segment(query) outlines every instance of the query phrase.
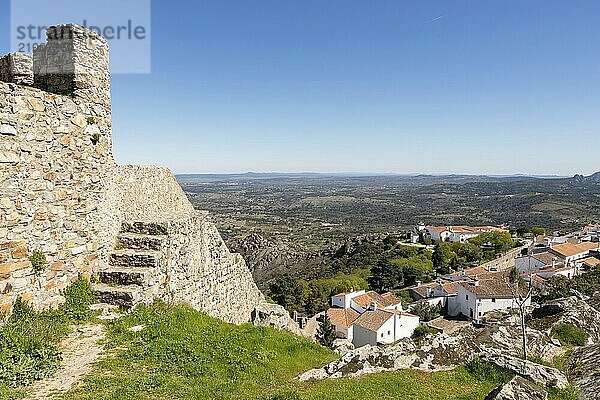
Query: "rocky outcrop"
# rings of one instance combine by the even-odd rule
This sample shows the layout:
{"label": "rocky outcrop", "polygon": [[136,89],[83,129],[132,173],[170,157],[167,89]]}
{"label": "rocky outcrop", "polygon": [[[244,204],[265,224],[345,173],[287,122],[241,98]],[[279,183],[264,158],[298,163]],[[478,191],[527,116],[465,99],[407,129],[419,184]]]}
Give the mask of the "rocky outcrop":
{"label": "rocky outcrop", "polygon": [[586,331],[589,336],[589,344],[600,343],[600,311],[589,305],[588,302],[576,297],[571,297],[563,299],[555,300],[544,305],[545,308],[553,307],[558,309],[557,318],[552,325],[562,323],[574,325]]}
{"label": "rocky outcrop", "polygon": [[299,380],[317,379],[314,377],[329,378],[354,377],[379,372],[407,369],[416,369],[429,372],[450,370],[473,359],[477,355],[478,347],[470,338],[459,336],[451,336],[441,334],[427,336],[419,348],[410,338],[404,339],[392,345],[383,347],[369,345],[345,352],[340,358],[319,369],[310,371],[298,377]]}
{"label": "rocky outcrop", "polygon": [[484,400],[547,400],[548,396],[547,392],[543,389],[534,385],[518,375],[515,378],[491,392]]}
{"label": "rocky outcrop", "polygon": [[497,351],[489,350],[481,354],[481,360],[497,366],[498,367],[512,372],[546,387],[563,389],[569,387],[569,383],[567,377],[557,369],[539,364],[501,353]]}
{"label": "rocky outcrop", "polygon": [[299,336],[302,336],[302,332],[297,323],[292,319],[287,311],[280,305],[264,302],[257,305],[255,309],[252,312],[251,319],[254,325],[259,326],[271,327],[280,330],[287,330]]}
{"label": "rocky outcrop", "polygon": [[352,342],[347,339],[336,339],[333,343],[332,348],[334,352],[341,356],[342,356],[355,349],[355,347],[352,343]]}
{"label": "rocky outcrop", "polygon": [[597,400],[600,393],[600,345],[592,345],[577,349],[573,352],[568,361],[568,367],[571,373],[574,385],[579,392],[581,400]]}

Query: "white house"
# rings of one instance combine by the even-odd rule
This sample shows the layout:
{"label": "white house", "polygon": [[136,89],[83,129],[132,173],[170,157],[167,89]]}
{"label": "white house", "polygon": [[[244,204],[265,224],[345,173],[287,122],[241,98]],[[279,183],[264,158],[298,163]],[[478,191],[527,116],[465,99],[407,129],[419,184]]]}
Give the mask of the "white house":
{"label": "white house", "polygon": [[599,250],[600,243],[584,242],[577,244],[567,243],[551,246],[549,249],[550,252],[556,255],[560,258],[566,263],[581,260],[589,257],[591,252]]}
{"label": "white house", "polygon": [[331,303],[332,307],[344,308],[350,308],[351,306],[350,301],[355,297],[365,294],[365,290],[358,291],[354,291],[346,293],[343,293],[332,296]]}
{"label": "white house", "polygon": [[[456,309],[459,313],[476,321],[480,320],[482,316],[491,311],[511,309],[517,307],[518,294],[513,294],[513,290],[508,282],[505,274],[496,274],[492,275],[487,275],[485,279],[468,282],[460,282],[458,285],[458,291],[456,299],[458,305]],[[528,299],[525,305],[530,305],[532,299]]]}
{"label": "white house", "polygon": [[425,229],[426,233],[425,235],[435,242],[447,241],[452,242],[459,242],[464,243],[484,233],[499,231],[500,232],[509,232],[506,230],[498,227],[490,226],[426,226]]}
{"label": "white house", "polygon": [[515,259],[515,265],[519,272],[524,273],[533,272],[550,267],[556,267],[560,263],[562,263],[562,259],[561,259],[555,254],[546,251],[529,255],[521,256]]}
{"label": "white house", "polygon": [[347,339],[351,341],[353,340],[353,324],[355,320],[359,317],[359,314],[351,308],[331,308],[327,310],[327,314],[330,320],[335,327],[337,337]]}
{"label": "white house", "polygon": [[347,293],[343,293],[332,296],[331,301],[332,308],[327,310],[327,314],[335,328],[337,337],[341,338],[345,338],[352,341],[353,337],[353,324],[356,319],[367,310],[375,308],[383,310],[394,311],[402,311],[402,306],[400,300],[395,297],[392,293],[386,293],[381,295],[373,291],[366,292],[365,290],[360,290]]}
{"label": "white house", "polygon": [[396,298],[393,294],[389,293],[381,295],[373,291],[370,291],[360,295],[352,297],[350,301],[350,307],[360,314],[371,308],[373,304],[379,309],[394,310],[402,311],[402,306],[400,300]]}
{"label": "white house", "polygon": [[367,345],[390,344],[407,337],[411,337],[419,323],[419,317],[408,313],[394,310],[385,310],[375,309],[366,311],[355,320],[353,324],[353,338],[352,342],[356,348]]}

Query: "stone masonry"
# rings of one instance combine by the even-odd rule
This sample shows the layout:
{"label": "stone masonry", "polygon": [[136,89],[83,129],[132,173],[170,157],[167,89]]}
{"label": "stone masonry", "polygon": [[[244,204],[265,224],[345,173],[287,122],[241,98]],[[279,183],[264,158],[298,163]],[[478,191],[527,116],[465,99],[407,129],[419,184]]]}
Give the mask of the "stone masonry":
{"label": "stone masonry", "polygon": [[[166,168],[116,165],[112,155],[109,56],[107,41],[95,33],[76,25],[70,24],[48,28],[47,43],[36,48],[33,55],[11,54],[0,58],[0,312],[8,314],[16,298],[20,297],[40,308],[54,307],[62,301],[61,290],[80,275],[100,279],[95,288],[100,300],[127,306],[150,302],[156,298],[189,304],[197,309],[229,322],[240,323],[248,321],[255,306],[264,300],[242,258],[229,252],[208,214],[194,209],[171,173]],[[29,257],[35,252],[42,252],[47,261],[42,271],[34,272]]]}

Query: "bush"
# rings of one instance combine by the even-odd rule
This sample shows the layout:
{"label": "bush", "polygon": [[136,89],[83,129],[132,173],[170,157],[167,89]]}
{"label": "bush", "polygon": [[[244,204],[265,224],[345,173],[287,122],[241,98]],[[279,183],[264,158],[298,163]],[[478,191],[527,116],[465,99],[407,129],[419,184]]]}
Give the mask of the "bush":
{"label": "bush", "polygon": [[89,307],[96,301],[93,291],[89,282],[84,278],[80,276],[77,280],[63,291],[63,295],[65,298],[65,302],[61,308],[61,311],[71,320],[76,323],[80,323],[88,321],[93,315],[93,314]]}
{"label": "bush", "polygon": [[442,308],[440,304],[436,305],[432,305],[425,301],[417,302],[414,307],[409,312],[413,314],[419,316],[420,320],[426,322],[433,320],[441,315]]}
{"label": "bush", "polygon": [[46,266],[47,262],[46,257],[41,251],[34,251],[29,257],[29,261],[31,262],[32,268],[34,272],[36,275],[40,275],[44,270]]}
{"label": "bush", "polygon": [[589,336],[587,332],[581,328],[571,324],[566,324],[558,324],[552,327],[551,332],[551,337],[558,339],[562,345],[567,345],[584,346],[587,342]]}
{"label": "bush", "polygon": [[419,325],[415,330],[413,333],[412,338],[416,343],[421,343],[424,338],[428,335],[430,334],[434,335],[440,332],[438,332],[438,331],[425,325]]}

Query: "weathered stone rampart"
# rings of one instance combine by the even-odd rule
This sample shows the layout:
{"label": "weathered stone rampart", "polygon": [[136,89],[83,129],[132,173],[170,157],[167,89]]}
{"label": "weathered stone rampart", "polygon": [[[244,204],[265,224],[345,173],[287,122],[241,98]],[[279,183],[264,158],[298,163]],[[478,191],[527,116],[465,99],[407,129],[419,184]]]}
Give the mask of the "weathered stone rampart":
{"label": "weathered stone rampart", "polygon": [[[112,156],[108,46],[105,40],[93,32],[75,25],[64,25],[48,29],[48,43],[36,48],[33,57],[18,54],[0,57],[0,311],[7,314],[16,298],[20,297],[42,308],[54,306],[61,301],[60,291],[79,276],[120,276],[127,285],[133,283],[144,289],[131,298],[140,303],[157,298],[187,303],[216,317],[236,323],[247,321],[253,308],[263,299],[242,258],[229,252],[207,214],[195,211],[170,171],[164,168],[140,166],[117,166]],[[118,254],[118,240],[123,228],[137,224],[165,228],[156,239],[133,236],[132,246],[151,242],[161,262],[151,269],[135,270],[133,264],[122,265],[123,260],[137,260],[136,255]],[[35,252],[43,254],[46,260],[40,271],[35,272],[29,257]],[[120,263],[116,272],[114,262]]]}

